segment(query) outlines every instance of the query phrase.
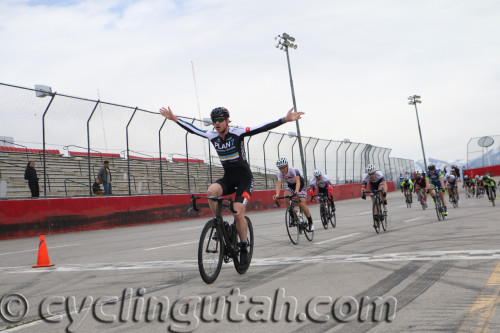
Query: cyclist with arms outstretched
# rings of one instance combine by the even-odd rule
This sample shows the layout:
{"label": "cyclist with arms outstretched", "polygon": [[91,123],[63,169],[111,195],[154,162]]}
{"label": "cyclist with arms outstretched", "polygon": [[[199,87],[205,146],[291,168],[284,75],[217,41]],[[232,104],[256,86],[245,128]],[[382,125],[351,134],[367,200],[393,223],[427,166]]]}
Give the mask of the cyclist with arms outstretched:
{"label": "cyclist with arms outstretched", "polygon": [[[289,166],[286,158],[279,158],[276,163],[279,170],[277,174],[276,190],[276,194],[272,196],[274,201],[280,195],[282,180],[288,183],[288,188],[285,189],[284,196],[296,194],[300,201],[299,205],[302,210],[307,218],[308,219],[309,231],[313,231],[314,229],[313,222],[309,208],[307,207],[306,200],[307,196],[305,184],[303,177],[300,174],[299,170],[292,166]],[[289,199],[286,199],[286,206],[289,206]]]}
{"label": "cyclist with arms outstretched", "polygon": [[[302,112],[292,112],[293,109],[289,110],[285,117],[253,127],[241,127],[229,128],[229,111],[223,107],[214,108],[211,112],[211,117],[215,130],[203,130],[175,116],[170,108],[161,107],[160,113],[169,120],[173,121],[190,133],[209,139],[211,141],[217,152],[224,170],[223,178],[219,179],[208,188],[207,192],[207,196],[223,196],[236,193],[234,205],[234,216],[238,234],[241,240],[247,240],[247,223],[244,216],[245,210],[253,189],[254,181],[253,176],[246,158],[246,154],[244,146],[244,137],[255,135],[275,128],[287,122],[295,121],[301,118]],[[243,268],[248,266],[248,252],[246,248],[247,242],[242,241],[240,244],[240,264]],[[217,202],[210,200],[208,201],[211,210],[214,215],[216,214]]]}

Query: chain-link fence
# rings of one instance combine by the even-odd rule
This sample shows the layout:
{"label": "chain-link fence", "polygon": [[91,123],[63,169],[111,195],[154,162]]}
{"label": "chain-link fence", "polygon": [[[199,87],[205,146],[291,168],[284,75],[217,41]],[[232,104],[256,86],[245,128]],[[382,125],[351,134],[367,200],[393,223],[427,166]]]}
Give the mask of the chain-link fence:
{"label": "chain-link fence", "polygon": [[489,166],[496,165],[500,165],[500,135],[495,135],[491,136],[487,136],[471,138],[468,143],[467,148],[467,161],[466,168],[469,169]]}
{"label": "chain-link fence", "polygon": [[[185,163],[185,171],[179,173],[179,177],[187,177],[187,191],[199,190],[193,186],[196,177],[203,177],[208,183],[213,181],[212,167],[220,166],[217,154],[206,139],[188,133],[177,125],[169,122],[157,112],[95,100],[48,92],[45,98],[37,98],[35,89],[0,83],[0,145],[43,150],[43,163],[41,173],[43,177],[43,194],[47,195],[46,191],[48,178],[45,162],[46,150],[55,149],[66,155],[75,152],[83,154],[87,164],[80,168],[80,174],[88,176],[88,193],[96,173],[96,165],[91,163],[91,155],[111,156],[128,161],[124,177],[128,179],[128,193],[133,194],[134,167],[139,167],[141,160],[134,160],[133,164],[128,162],[132,156],[157,163],[153,169],[147,169],[148,181],[159,183],[160,192],[169,185],[163,181],[162,173],[166,167],[165,160],[171,161],[181,157]],[[366,164],[373,163],[385,174],[388,180],[395,180],[397,175],[416,169],[412,160],[389,157],[391,149],[356,142],[331,140],[309,137],[301,137],[306,164],[307,176],[311,177],[313,169],[319,169],[330,177],[335,185],[361,181]],[[262,188],[274,188],[273,176],[277,171],[275,163],[279,157],[286,157],[292,165],[303,171],[297,135],[267,132],[246,139],[247,158],[253,171],[263,173],[265,182]],[[207,175],[193,173],[192,159],[205,161],[210,167]],[[201,128],[210,130],[213,126],[198,119],[183,118]]]}

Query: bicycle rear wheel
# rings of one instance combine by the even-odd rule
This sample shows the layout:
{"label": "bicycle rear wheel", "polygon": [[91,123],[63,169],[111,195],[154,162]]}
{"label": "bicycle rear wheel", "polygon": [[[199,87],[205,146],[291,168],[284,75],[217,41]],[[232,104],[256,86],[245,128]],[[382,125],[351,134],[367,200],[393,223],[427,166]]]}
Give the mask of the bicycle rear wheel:
{"label": "bicycle rear wheel", "polygon": [[[253,255],[254,241],[253,227],[250,219],[246,216],[245,217],[245,218],[247,222],[247,246],[246,248],[248,252],[248,264],[246,267],[242,268],[240,267],[239,263],[239,259],[236,255],[236,258],[233,258],[233,262],[236,270],[239,274],[244,274],[248,269],[250,265],[251,261]],[[238,245],[241,240],[239,236],[239,234],[236,238],[237,242],[236,242]]]}
{"label": "bicycle rear wheel", "polygon": [[221,230],[217,230],[216,222],[212,220],[205,224],[200,237],[198,251],[198,266],[201,277],[205,283],[210,284],[216,280],[220,272],[223,260],[224,252],[223,239]]}
{"label": "bicycle rear wheel", "polygon": [[291,213],[288,209],[285,214],[285,222],[288,235],[290,239],[293,244],[298,244],[299,240],[299,232],[298,219],[296,218],[294,213]]}
{"label": "bicycle rear wheel", "polygon": [[337,227],[336,226],[336,215],[334,210],[333,212],[333,206],[331,202],[329,202],[328,205],[328,218],[333,228]]}
{"label": "bicycle rear wheel", "polygon": [[407,194],[406,197],[407,208],[411,208],[411,194]]}

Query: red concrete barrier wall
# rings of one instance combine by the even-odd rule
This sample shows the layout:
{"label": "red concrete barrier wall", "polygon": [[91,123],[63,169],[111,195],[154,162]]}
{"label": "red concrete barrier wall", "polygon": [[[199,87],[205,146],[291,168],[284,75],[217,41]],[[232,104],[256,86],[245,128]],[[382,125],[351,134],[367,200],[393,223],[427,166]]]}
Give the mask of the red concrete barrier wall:
{"label": "red concrete barrier wall", "polygon": [[477,175],[481,176],[488,172],[492,177],[499,176],[500,176],[500,165],[494,165],[496,166],[492,166],[479,168],[465,170],[465,174],[470,177],[473,178]]}
{"label": "red concrete barrier wall", "polygon": [[[6,239],[35,236],[57,233],[101,229],[150,223],[157,223],[189,218],[211,216],[207,201],[203,200],[198,201],[197,205],[200,211],[194,213],[190,208],[190,195],[186,194],[179,195],[163,195],[143,196],[71,198],[8,200],[0,200],[0,239]],[[247,211],[259,211],[277,208],[272,198],[274,190],[254,191],[250,201],[247,206]],[[360,197],[361,183],[334,186],[334,200],[340,200]],[[394,191],[394,182],[388,182],[390,191]]]}

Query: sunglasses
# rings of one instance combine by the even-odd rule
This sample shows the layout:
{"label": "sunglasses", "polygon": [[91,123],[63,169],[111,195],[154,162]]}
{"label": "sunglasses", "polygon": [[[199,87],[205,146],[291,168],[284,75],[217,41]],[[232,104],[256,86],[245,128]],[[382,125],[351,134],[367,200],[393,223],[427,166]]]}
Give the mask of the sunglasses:
{"label": "sunglasses", "polygon": [[222,117],[218,118],[212,118],[212,122],[214,123],[218,122],[220,123],[224,122],[226,118]]}

